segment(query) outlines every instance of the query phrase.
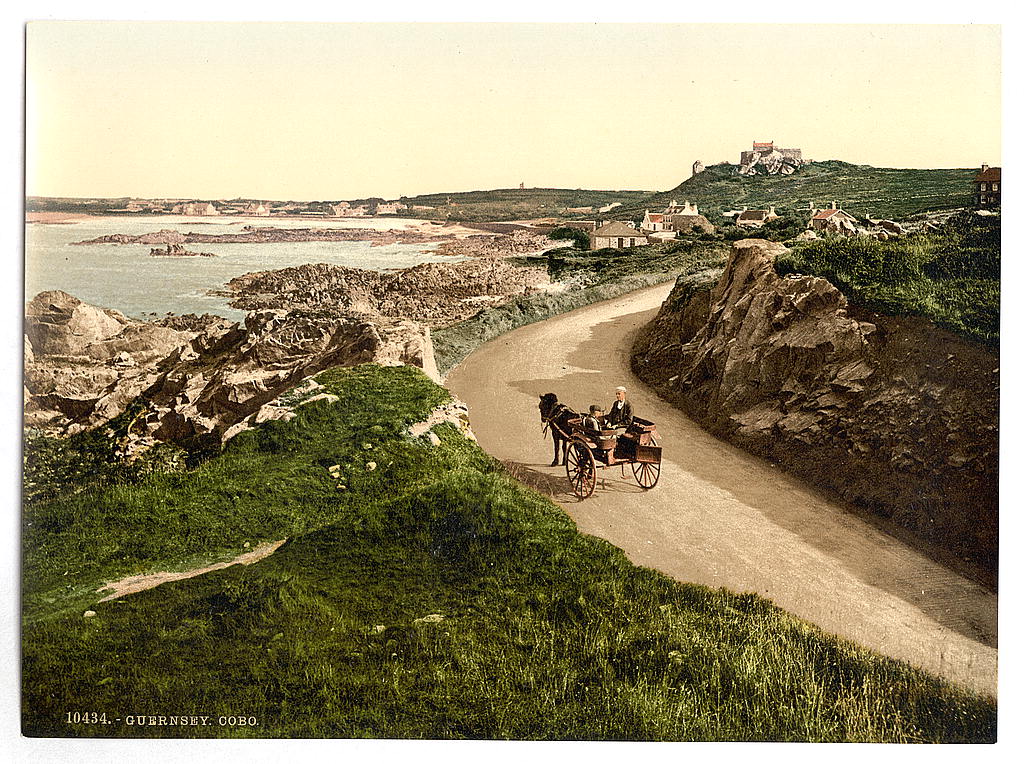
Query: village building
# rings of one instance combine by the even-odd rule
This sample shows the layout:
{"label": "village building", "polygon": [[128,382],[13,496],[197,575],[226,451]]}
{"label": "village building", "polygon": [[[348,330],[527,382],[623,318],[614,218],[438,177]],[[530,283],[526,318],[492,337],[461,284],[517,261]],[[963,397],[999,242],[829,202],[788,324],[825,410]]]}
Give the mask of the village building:
{"label": "village building", "polygon": [[397,201],[392,202],[386,202],[378,204],[376,210],[376,214],[381,215],[392,215],[399,214],[400,211],[404,211],[407,209],[406,205]]}
{"label": "village building", "polygon": [[841,209],[836,202],[832,200],[831,207],[823,209],[817,209],[812,201],[809,206],[811,217],[809,221],[808,228],[818,232],[848,235],[854,235],[858,233],[857,226],[857,219],[852,215]]}
{"label": "village building", "polygon": [[188,216],[208,216],[220,214],[216,207],[211,203],[205,202],[190,202],[176,205],[171,210],[172,214],[178,214]]}
{"label": "village building", "polygon": [[[695,227],[706,233],[713,233],[715,228],[706,217],[700,214],[696,204],[692,205],[687,201],[681,207],[674,199],[671,204],[660,213],[655,213],[645,210],[645,215],[640,227],[642,231],[649,233],[675,232],[688,233],[693,232]],[[657,238],[672,238],[661,236]]]}
{"label": "village building", "polygon": [[1001,206],[1001,167],[990,168],[987,164],[982,164],[981,169],[974,179],[975,190],[974,205],[979,208],[985,209]]}
{"label": "village building", "polygon": [[664,213],[652,213],[648,210],[645,210],[645,214],[640,226],[641,230],[649,233],[667,231]]}
{"label": "village building", "polygon": [[351,206],[348,202],[341,202],[330,206],[333,216],[340,217],[361,217],[369,214],[369,207],[366,205]]}
{"label": "village building", "polygon": [[601,226],[590,235],[592,249],[601,249],[606,248],[623,249],[648,244],[648,237],[641,232],[620,221],[612,221]]}
{"label": "village building", "polygon": [[744,208],[735,218],[735,224],[740,227],[757,228],[763,227],[768,221],[780,217],[776,212],[774,206],[770,206],[769,209],[760,209],[752,210]]}
{"label": "village building", "polygon": [[270,216],[270,208],[268,203],[249,203],[244,209],[244,214],[248,216],[257,216],[259,217]]}

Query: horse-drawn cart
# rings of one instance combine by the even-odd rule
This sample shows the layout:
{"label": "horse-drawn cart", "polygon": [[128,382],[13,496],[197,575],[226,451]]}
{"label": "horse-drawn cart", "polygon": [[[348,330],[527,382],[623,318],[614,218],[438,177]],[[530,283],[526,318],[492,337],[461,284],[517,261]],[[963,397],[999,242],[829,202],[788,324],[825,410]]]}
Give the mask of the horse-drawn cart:
{"label": "horse-drawn cart", "polygon": [[598,469],[620,466],[622,478],[626,478],[626,466],[630,465],[634,477],[639,485],[646,490],[654,487],[659,480],[661,468],[661,448],[658,444],[656,427],[653,422],[635,417],[632,425],[620,434],[613,430],[594,431],[583,428],[582,417],[569,420],[571,431],[565,462],[567,474],[575,494],[582,500],[592,495],[596,486]]}

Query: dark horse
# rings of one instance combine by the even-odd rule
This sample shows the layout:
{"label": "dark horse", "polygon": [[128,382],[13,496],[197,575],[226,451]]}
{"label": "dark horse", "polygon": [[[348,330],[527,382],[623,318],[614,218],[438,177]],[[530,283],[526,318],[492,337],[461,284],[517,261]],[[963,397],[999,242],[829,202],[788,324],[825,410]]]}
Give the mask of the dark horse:
{"label": "dark horse", "polygon": [[561,448],[561,464],[565,464],[566,459],[568,438],[570,433],[569,419],[580,417],[578,413],[558,402],[557,396],[553,393],[546,393],[540,397],[539,407],[541,419],[545,424],[546,428],[550,428],[554,445],[554,458],[550,466],[556,466],[560,463],[559,458]]}

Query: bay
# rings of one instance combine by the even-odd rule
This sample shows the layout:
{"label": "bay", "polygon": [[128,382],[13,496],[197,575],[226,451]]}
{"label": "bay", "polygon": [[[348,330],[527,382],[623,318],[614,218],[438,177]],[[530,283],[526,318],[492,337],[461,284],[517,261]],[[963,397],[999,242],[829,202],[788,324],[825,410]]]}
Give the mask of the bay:
{"label": "bay", "polygon": [[372,245],[368,242],[203,243],[186,245],[192,251],[212,252],[216,257],[152,257],[149,244],[100,244],[75,246],[71,243],[114,233],[137,235],[166,229],[189,233],[239,233],[246,226],[289,228],[371,228],[377,230],[400,229],[418,225],[423,221],[397,218],[335,218],[289,219],[240,217],[132,216],[97,216],[56,224],[31,223],[25,225],[25,296],[28,301],[41,291],[59,289],[96,306],[116,309],[133,318],[151,318],[169,313],[210,313],[241,321],[246,313],[229,307],[226,298],[206,294],[210,289],[222,289],[229,279],[249,272],[276,269],[311,263],[325,263],[380,271],[408,267],[427,262],[453,262],[464,258],[433,254],[437,243]]}

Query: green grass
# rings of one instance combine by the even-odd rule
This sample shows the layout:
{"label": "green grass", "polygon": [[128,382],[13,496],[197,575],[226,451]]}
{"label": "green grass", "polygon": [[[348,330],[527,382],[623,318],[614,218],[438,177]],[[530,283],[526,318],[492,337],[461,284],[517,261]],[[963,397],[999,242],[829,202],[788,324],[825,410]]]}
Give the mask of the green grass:
{"label": "green grass", "polygon": [[618,218],[639,218],[645,208],[657,211],[664,208],[673,199],[695,203],[714,225],[722,224],[721,212],[745,206],[756,210],[775,204],[780,212],[806,210],[812,200],[820,209],[836,199],[848,212],[861,217],[903,218],[920,212],[971,206],[974,179],[978,169],[902,169],[878,168],[832,160],[812,163],[787,176],[742,176],[737,173],[737,165],[714,165],[671,190],[654,195],[634,204],[626,203],[609,215]]}
{"label": "green grass", "polygon": [[953,217],[940,231],[914,234],[882,242],[865,237],[831,238],[794,244],[789,252],[776,259],[775,268],[780,274],[801,273],[825,277],[844,293],[852,303],[884,314],[922,316],[969,339],[991,345],[999,343],[1001,216],[982,216],[963,212]]}
{"label": "green grass", "polygon": [[[26,507],[23,730],[29,735],[222,737],[226,736],[702,740],[991,741],[996,733],[993,703],[824,633],[756,597],[683,584],[630,563],[613,545],[579,533],[560,508],[518,483],[450,425],[438,427],[439,447],[403,435],[407,423],[420,419],[447,394],[414,369],[365,366],[322,373],[318,379],[346,403],[310,403],[290,422],[272,422],[239,436],[220,455],[185,473],[141,475],[128,485],[110,484],[82,493],[68,486]],[[110,576],[181,566],[199,556],[232,556],[248,543],[285,537],[292,541],[258,564],[228,569],[99,605],[88,591]],[[128,715],[198,714],[212,717],[209,727],[128,727],[113,720]],[[68,725],[65,715],[75,711],[106,713],[111,725]],[[216,719],[231,714],[257,717],[257,727],[219,727]],[[327,470],[341,464],[343,491]],[[431,613],[445,616],[439,622],[416,622]],[[98,615],[82,618],[86,605]]]}
{"label": "green grass", "polygon": [[[651,195],[653,191],[628,191],[530,188],[526,189],[503,189],[429,194],[403,199],[407,204],[435,207],[431,210],[414,212],[417,217],[473,222],[486,222],[561,216],[566,208],[591,207],[597,208],[616,202],[626,205],[635,204]],[[593,219],[596,211],[583,216]]]}
{"label": "green grass", "polygon": [[719,273],[725,261],[727,250],[725,245],[718,242],[680,240],[624,250],[606,249],[585,252],[571,248],[553,250],[540,257],[520,258],[525,263],[546,265],[552,280],[568,281],[572,286],[564,292],[538,294],[520,297],[498,307],[485,309],[470,319],[432,332],[436,363],[439,370],[444,374],[481,344],[516,328],[559,314],[676,278],[680,275],[699,273]]}

